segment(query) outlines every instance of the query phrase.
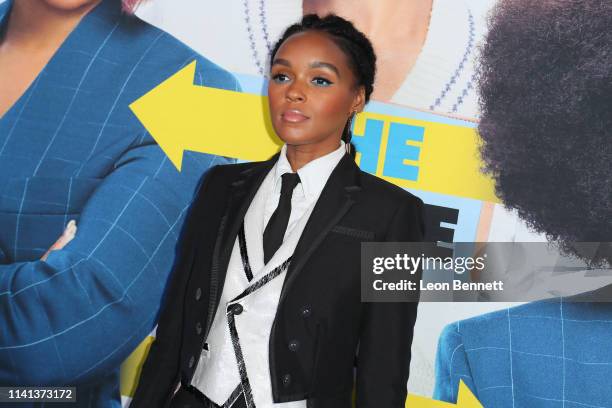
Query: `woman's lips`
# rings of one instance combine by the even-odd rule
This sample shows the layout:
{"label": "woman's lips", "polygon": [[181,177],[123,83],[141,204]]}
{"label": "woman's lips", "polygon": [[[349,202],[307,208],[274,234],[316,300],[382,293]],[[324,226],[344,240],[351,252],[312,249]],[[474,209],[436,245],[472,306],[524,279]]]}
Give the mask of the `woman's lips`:
{"label": "woman's lips", "polygon": [[282,119],[287,122],[293,123],[297,123],[302,122],[310,118],[301,112],[297,110],[287,110],[289,111],[284,111],[281,115]]}

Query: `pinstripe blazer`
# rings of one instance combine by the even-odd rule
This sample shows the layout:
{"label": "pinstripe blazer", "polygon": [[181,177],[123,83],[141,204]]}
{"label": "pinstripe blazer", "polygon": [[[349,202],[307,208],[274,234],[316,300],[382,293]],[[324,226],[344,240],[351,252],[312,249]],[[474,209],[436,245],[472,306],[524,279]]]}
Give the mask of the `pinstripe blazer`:
{"label": "pinstripe blazer", "polygon": [[612,347],[612,303],[575,302],[594,294],[600,299],[612,294],[611,287],[603,287],[571,302],[562,298],[531,303],[486,314],[454,323],[446,327],[440,338],[436,366],[436,383],[434,398],[450,402],[456,402],[459,379],[463,380],[485,407],[503,408],[596,407],[612,407]]}
{"label": "pinstripe blazer", "polygon": [[[171,36],[136,18],[122,14],[120,0],[104,0],[85,16],[23,95],[0,120],[0,385],[78,385],[77,399],[82,406],[120,406],[118,367],[124,359],[153,328],[165,284],[173,262],[176,242],[185,213],[200,177],[211,165],[229,162],[218,156],[189,154],[185,155],[182,173],[178,173],[129,109],[129,104],[194,59],[199,60],[195,83],[234,90],[239,87],[233,76],[200,56]],[[77,237],[64,250],[51,252],[46,262],[38,260],[61,233],[70,219],[79,220]],[[0,3],[0,25],[5,25],[11,2]]]}

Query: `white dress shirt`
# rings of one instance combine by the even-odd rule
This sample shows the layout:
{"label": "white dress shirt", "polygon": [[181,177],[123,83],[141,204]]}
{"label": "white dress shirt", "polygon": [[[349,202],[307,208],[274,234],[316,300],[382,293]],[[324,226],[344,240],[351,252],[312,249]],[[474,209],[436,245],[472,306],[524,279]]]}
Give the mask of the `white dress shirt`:
{"label": "white dress shirt", "polygon": [[[282,148],[277,162],[266,176],[246,212],[244,222],[247,251],[254,279],[249,283],[243,267],[237,238],[232,249],[220,303],[207,339],[208,351],[203,351],[191,383],[216,404],[223,405],[241,382],[238,365],[244,365],[252,393],[253,403],[259,408],[273,407],[292,408],[306,408],[305,400],[273,404],[269,363],[269,338],[286,272],[286,269],[268,282],[236,302],[231,301],[250,286],[267,275],[292,255],[314,207],[331,173],[345,154],[344,141],[335,151],[310,162],[297,171],[301,182],[293,189],[291,213],[283,243],[267,264],[263,264],[263,232],[279,201],[283,173],[293,172],[286,156],[286,145]],[[232,342],[226,310],[233,303],[239,303],[244,308],[241,314],[233,317],[242,354],[242,362],[237,357]]]}
{"label": "white dress shirt", "polygon": [[[285,236],[289,234],[295,226],[296,222],[301,219],[304,214],[317,200],[332,171],[343,156],[345,151],[345,144],[341,140],[341,146],[336,150],[328,154],[310,162],[296,171],[300,178],[300,182],[295,188],[292,196],[291,205],[291,212]],[[286,155],[286,145],[284,145],[280,153],[279,159],[272,171],[274,175],[273,181],[274,183],[271,193],[266,199],[265,204],[263,224],[266,225],[278,205],[282,184],[282,175],[286,173],[291,173],[292,169]]]}

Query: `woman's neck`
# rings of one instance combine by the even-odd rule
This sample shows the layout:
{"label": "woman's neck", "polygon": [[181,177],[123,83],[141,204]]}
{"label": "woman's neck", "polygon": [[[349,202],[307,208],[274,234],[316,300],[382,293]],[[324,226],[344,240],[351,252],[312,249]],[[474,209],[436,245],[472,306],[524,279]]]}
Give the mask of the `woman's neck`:
{"label": "woman's neck", "polygon": [[286,155],[288,161],[293,171],[296,172],[310,162],[320,157],[322,157],[338,149],[340,146],[339,140],[333,140],[323,145],[317,144],[295,145],[287,144]]}
{"label": "woman's neck", "polygon": [[0,40],[0,47],[5,48],[17,47],[27,51],[36,52],[55,51],[77,25],[83,16],[98,4],[100,0],[87,3],[82,6],[69,9],[63,9],[51,6],[45,0],[17,0],[13,3],[4,34]]}

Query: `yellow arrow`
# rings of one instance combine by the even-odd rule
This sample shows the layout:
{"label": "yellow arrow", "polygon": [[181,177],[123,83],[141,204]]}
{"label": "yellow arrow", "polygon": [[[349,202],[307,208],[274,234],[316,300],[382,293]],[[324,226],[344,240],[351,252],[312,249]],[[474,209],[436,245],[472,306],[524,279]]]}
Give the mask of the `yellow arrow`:
{"label": "yellow arrow", "polygon": [[147,336],[141,343],[121,365],[120,374],[120,391],[121,395],[132,398],[136,390],[143,365],[145,361],[151,346],[155,338],[151,336]]}
{"label": "yellow arrow", "polygon": [[[282,142],[275,134],[271,124],[267,97],[193,85],[196,66],[195,60],[130,105],[132,110],[180,172],[184,150],[188,150],[253,161],[266,160],[280,149]],[[355,125],[355,141],[369,139],[368,145],[362,147],[357,156],[357,163],[365,170],[402,187],[492,202],[499,201],[495,195],[493,180],[479,172],[482,165],[478,153],[479,139],[474,128],[433,120],[429,121],[386,115],[373,112],[365,112],[358,115]],[[423,131],[422,141],[406,141],[396,136],[391,138],[390,127],[398,125]],[[365,137],[367,123],[382,123],[381,133]],[[404,156],[404,148],[411,145],[419,151],[418,158]],[[365,169],[361,162],[367,156]],[[372,137],[379,140],[370,144]]]}
{"label": "yellow arrow", "polygon": [[270,120],[267,97],[193,85],[196,65],[196,60],[188,65],[130,105],[132,110],[180,172],[183,152],[189,150],[253,161],[267,159],[279,150],[283,144],[274,133]]}
{"label": "yellow arrow", "polygon": [[469,388],[465,384],[462,380],[460,380],[458,394],[457,403],[455,404],[439,401],[424,397],[411,394],[409,394],[406,403],[406,408],[448,408],[452,407],[465,408],[483,408],[483,406],[473,394]]}

